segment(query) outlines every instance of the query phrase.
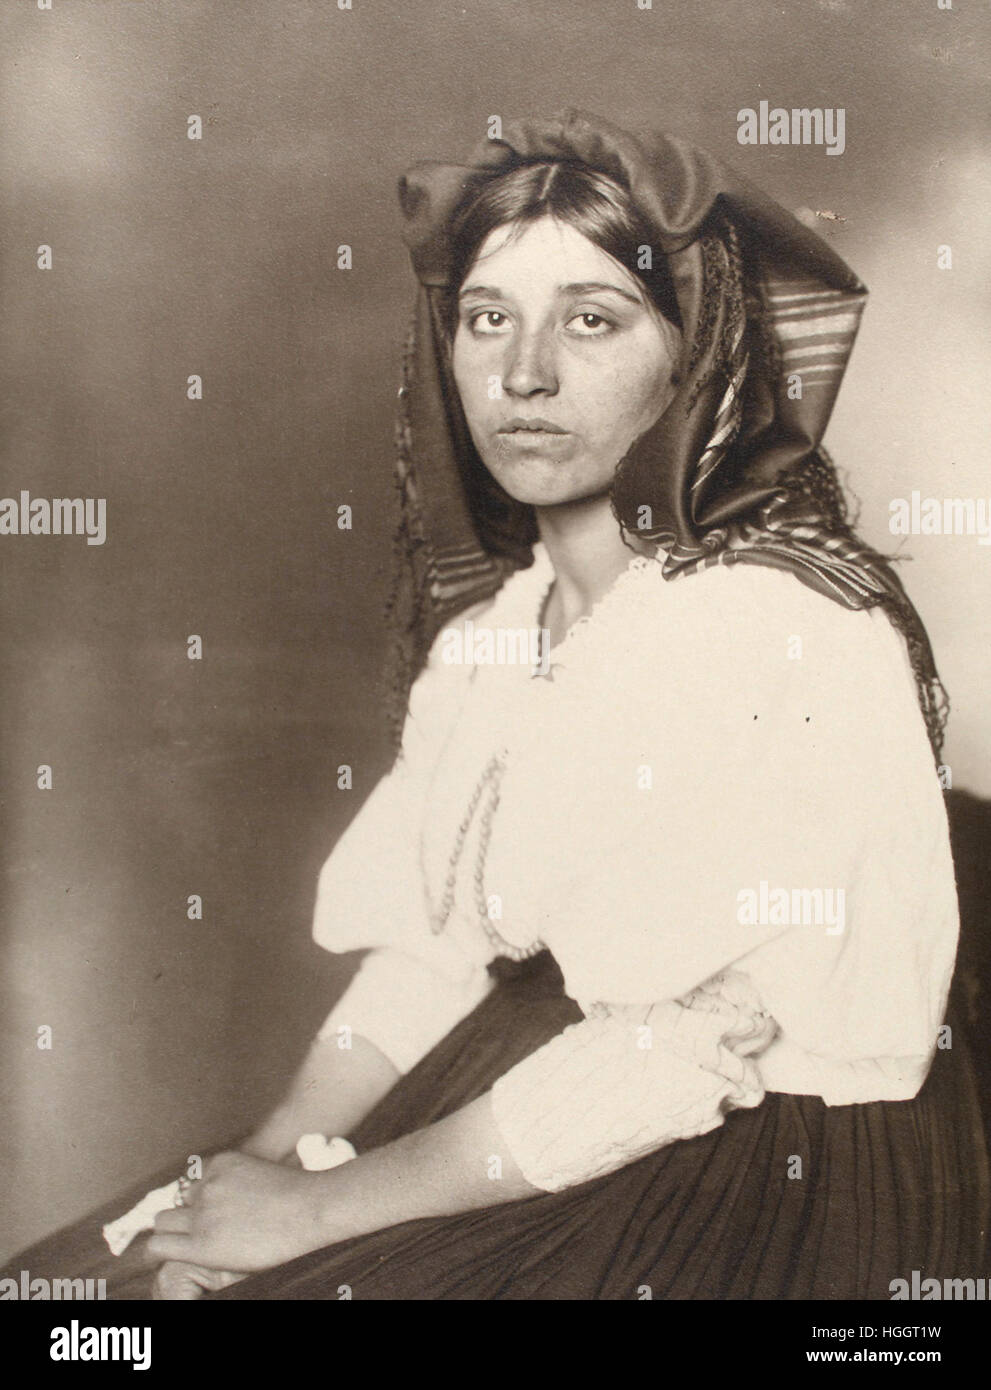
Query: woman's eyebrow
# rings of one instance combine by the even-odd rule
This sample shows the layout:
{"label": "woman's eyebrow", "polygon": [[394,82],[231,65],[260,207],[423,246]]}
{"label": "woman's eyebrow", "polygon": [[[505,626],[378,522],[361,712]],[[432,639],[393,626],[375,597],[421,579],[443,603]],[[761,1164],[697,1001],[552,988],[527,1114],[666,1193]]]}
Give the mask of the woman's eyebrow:
{"label": "woman's eyebrow", "polygon": [[606,282],[579,282],[559,286],[558,290],[562,293],[579,294],[608,291],[617,294],[635,305],[642,305],[642,299],[636,295],[614,284]]}
{"label": "woman's eyebrow", "polygon": [[504,298],[503,292],[499,289],[494,287],[482,285],[472,285],[462,288],[459,294],[459,298],[463,298],[474,295],[499,299]]}
{"label": "woman's eyebrow", "polygon": [[[609,292],[617,294],[631,303],[642,307],[643,299],[617,285],[606,282],[575,282],[567,284],[557,286],[558,293],[576,295],[597,292]],[[507,297],[501,289],[490,286],[475,284],[463,288],[459,293],[459,299],[475,296],[497,299],[503,299]]]}

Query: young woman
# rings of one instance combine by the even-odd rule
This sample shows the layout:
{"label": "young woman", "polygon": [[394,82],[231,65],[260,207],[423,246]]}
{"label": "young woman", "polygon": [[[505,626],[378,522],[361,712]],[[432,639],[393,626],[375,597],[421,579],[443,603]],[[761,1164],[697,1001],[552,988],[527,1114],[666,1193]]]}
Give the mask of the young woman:
{"label": "young woman", "polygon": [[[836,475],[820,444],[864,307],[864,286],[817,237],[710,157],[662,134],[638,140],[591,115],[519,123],[464,165],[420,164],[401,183],[408,243],[421,288],[401,392],[399,572],[391,609],[396,635],[400,755],[335,848],[321,875],[314,935],[330,951],[369,950],[357,975],[323,1027],[286,1100],[238,1152],[218,1155],[118,1266],[118,1294],[154,1286],[157,1297],[435,1299],[883,1298],[896,1278],[973,1276],[982,1260],[990,1184],[974,1084],[962,1039],[943,1025],[957,939],[957,906],[937,763],[944,706],[926,635],[891,568],[850,531]],[[349,1137],[357,1157],[320,1173],[287,1164],[302,1133]],[[93,1265],[93,1222],[73,1235],[80,1265]]]}

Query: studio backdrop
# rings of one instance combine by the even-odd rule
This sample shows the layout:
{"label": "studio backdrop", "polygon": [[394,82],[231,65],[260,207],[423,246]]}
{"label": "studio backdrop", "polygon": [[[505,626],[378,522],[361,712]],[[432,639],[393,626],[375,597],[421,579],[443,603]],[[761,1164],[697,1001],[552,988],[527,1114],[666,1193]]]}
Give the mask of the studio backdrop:
{"label": "studio backdrop", "polygon": [[[944,773],[954,786],[991,796],[989,545],[976,533],[893,532],[900,500],[911,523],[929,498],[974,499],[987,514],[988,286],[987,40],[978,6],[879,0],[708,1],[432,0],[428,3],[316,0],[17,0],[2,11],[2,495],[29,516],[32,499],[79,498],[93,502],[88,534],[1,534],[4,905],[0,1257],[75,1217],[149,1172],[239,1137],[274,1100],[357,961],[333,960],[308,939],[316,871],[388,762],[381,668],[394,500],[393,423],[401,342],[415,289],[399,237],[396,178],[418,156],[463,156],[500,120],[583,106],[624,127],[654,126],[682,134],[733,164],[816,228],[868,284],[871,300],[827,441],[859,506],[858,531],[882,551],[911,557],[898,569],[928,628],[953,706]],[[775,107],[844,112],[842,143],[770,143],[768,115]]]}

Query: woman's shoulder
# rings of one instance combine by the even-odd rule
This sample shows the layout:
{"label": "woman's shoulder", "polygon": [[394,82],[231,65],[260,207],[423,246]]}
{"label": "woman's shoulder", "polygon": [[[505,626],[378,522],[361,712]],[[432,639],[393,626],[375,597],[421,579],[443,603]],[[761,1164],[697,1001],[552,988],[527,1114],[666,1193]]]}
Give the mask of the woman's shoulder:
{"label": "woman's shoulder", "polygon": [[816,672],[822,677],[856,674],[860,680],[872,671],[885,680],[914,683],[906,642],[882,606],[853,609],[809,584],[790,570],[766,563],[739,562],[714,566],[667,580],[655,577],[651,620],[664,624],[667,608],[671,627],[682,630],[702,660],[733,661],[743,668],[777,665],[782,658],[808,673]]}
{"label": "woman's shoulder", "polygon": [[651,567],[663,585],[687,607],[708,611],[714,620],[746,621],[753,625],[775,627],[797,622],[816,627],[833,627],[837,613],[847,614],[853,611],[804,581],[793,570],[771,563],[741,559],[708,565],[695,571],[665,575],[662,561]]}
{"label": "woman's shoulder", "polygon": [[536,556],[534,566],[511,573],[494,593],[447,615],[435,635],[422,668],[412,684],[403,745],[430,746],[444,735],[460,709],[469,691],[480,639],[487,629],[517,630],[534,626],[546,580],[546,571],[549,565]]}
{"label": "woman's shoulder", "polygon": [[545,548],[540,543],[533,546],[533,562],[529,567],[512,570],[492,594],[448,615],[432,643],[425,667],[429,669],[453,665],[452,655],[464,639],[466,624],[474,629],[531,627],[536,624],[543,599],[553,579],[553,569]]}
{"label": "woman's shoulder", "polygon": [[876,742],[926,765],[931,759],[925,724],[918,702],[917,685],[905,639],[882,606],[854,610],[803,582],[793,572],[763,564],[737,562],[665,579],[660,564],[649,567],[614,642],[625,649],[630,683],[655,691],[656,718],[693,716],[724,732],[752,724],[747,743],[760,736],[784,747],[793,736],[803,748],[808,734],[816,730],[818,746],[867,747]]}

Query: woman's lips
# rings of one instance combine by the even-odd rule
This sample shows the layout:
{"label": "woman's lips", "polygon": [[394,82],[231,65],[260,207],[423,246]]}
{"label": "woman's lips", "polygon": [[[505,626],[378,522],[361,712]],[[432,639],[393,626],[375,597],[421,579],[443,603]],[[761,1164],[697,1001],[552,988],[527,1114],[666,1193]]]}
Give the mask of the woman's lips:
{"label": "woman's lips", "polygon": [[537,434],[564,435],[570,432],[551,422],[538,417],[530,419],[519,417],[511,420],[499,428],[499,434]]}

